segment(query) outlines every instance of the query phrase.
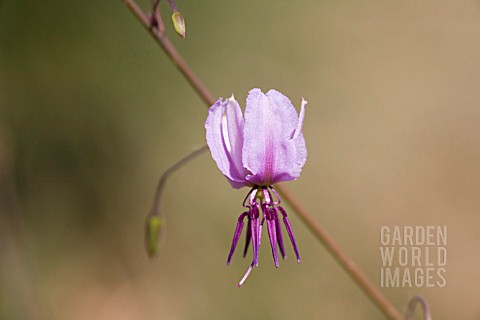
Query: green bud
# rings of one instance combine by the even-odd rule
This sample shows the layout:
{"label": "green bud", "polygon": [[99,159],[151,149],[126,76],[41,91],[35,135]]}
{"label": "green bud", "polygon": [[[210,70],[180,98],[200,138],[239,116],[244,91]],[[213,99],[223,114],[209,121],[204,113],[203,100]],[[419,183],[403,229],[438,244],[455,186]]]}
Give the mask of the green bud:
{"label": "green bud", "polygon": [[175,10],[172,15],[172,20],[175,30],[178,34],[184,38],[185,38],[186,33],[186,29],[184,17],[183,16],[179,11]]}
{"label": "green bud", "polygon": [[147,253],[151,259],[158,251],[160,232],[161,225],[162,223],[161,219],[157,216],[148,216],[146,223],[146,234],[145,232],[146,246]]}

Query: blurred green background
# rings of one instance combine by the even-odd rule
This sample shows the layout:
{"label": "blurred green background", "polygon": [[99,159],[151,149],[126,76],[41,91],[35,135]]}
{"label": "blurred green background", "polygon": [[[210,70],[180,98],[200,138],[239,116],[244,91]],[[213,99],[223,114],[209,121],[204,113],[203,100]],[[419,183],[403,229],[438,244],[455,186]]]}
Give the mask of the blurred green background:
{"label": "blurred green background", "polygon": [[[232,190],[207,154],[176,173],[167,186],[164,208],[168,215],[167,233],[158,258],[149,262],[143,247],[144,222],[159,175],[176,161],[205,142],[203,125],[208,110],[121,1],[1,0],[0,5],[0,319],[8,319],[346,319],[384,319],[380,313],[294,215],[290,216],[300,248],[302,264],[288,258],[275,270],[266,242],[262,247],[259,266],[240,290],[235,285],[250,263],[236,255],[230,267],[224,265],[245,190]],[[309,101],[304,130],[309,156],[301,178],[287,185],[377,285],[380,281],[379,237],[381,225],[448,225],[446,288],[385,288],[381,290],[401,309],[412,295],[421,293],[430,301],[435,319],[479,319],[480,244],[480,3],[476,1],[176,1],[187,21],[187,39],[173,35],[167,3],[160,3],[171,39],[215,96],[228,97],[232,92],[242,104],[250,88],[276,89],[289,96],[298,108],[301,95]]]}

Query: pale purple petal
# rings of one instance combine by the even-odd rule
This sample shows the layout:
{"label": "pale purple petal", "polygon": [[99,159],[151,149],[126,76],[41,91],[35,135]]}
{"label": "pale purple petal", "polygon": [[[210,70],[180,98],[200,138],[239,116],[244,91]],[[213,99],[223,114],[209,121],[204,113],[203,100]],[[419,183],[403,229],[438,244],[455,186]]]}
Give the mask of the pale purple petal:
{"label": "pale purple petal", "polygon": [[210,149],[212,156],[218,167],[227,178],[234,188],[239,188],[249,184],[245,180],[245,170],[241,164],[241,147],[243,136],[243,120],[240,109],[235,100],[230,99],[224,102],[220,98],[210,109],[205,125],[207,143]]}
{"label": "pale purple petal", "polygon": [[302,131],[303,123],[304,122],[305,108],[307,102],[303,97],[302,100],[301,107],[298,124],[293,137],[293,141],[295,144],[296,155],[295,162],[295,166],[292,166],[290,174],[295,179],[299,177],[302,169],[306,161],[307,155],[307,151]]}
{"label": "pale purple petal", "polygon": [[[222,128],[224,136],[228,136],[228,140],[230,145],[229,151],[232,162],[236,171],[236,175],[244,181],[247,174],[246,170],[243,166],[242,157],[244,126],[244,118],[240,107],[233,95],[227,100],[225,116],[223,119]],[[225,132],[225,124],[227,129]]]}
{"label": "pale purple petal", "polygon": [[243,150],[243,163],[245,168],[252,173],[246,176],[246,180],[257,185],[268,185],[278,182],[296,179],[299,175],[306,158],[306,151],[305,144],[301,130],[303,122],[304,108],[303,102],[300,123],[298,114],[288,98],[275,90],[271,90],[265,95],[258,89],[254,89],[249,92],[245,113],[244,143]]}
{"label": "pale purple petal", "polygon": [[298,121],[297,127],[295,130],[293,138],[294,139],[298,138],[299,135],[302,134],[302,131],[305,113],[305,107],[307,103],[307,102],[302,96],[301,108]]}

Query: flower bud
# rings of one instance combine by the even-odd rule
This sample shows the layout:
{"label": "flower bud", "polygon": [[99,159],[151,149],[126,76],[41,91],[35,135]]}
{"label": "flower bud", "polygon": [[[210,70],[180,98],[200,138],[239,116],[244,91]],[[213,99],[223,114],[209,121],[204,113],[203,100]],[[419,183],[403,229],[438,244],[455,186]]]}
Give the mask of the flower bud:
{"label": "flower bud", "polygon": [[184,38],[185,38],[186,33],[186,29],[184,17],[183,16],[179,11],[175,10],[174,11],[172,15],[172,20],[175,30],[178,34]]}
{"label": "flower bud", "polygon": [[158,251],[158,247],[160,234],[160,230],[162,222],[159,216],[148,216],[146,223],[146,230],[145,234],[146,246],[147,253],[151,259]]}

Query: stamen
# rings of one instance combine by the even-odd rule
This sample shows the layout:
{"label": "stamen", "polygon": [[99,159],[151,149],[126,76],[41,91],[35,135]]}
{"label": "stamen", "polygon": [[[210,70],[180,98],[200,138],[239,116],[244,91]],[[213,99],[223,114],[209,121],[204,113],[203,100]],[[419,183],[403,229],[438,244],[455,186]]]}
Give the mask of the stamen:
{"label": "stamen", "polygon": [[[270,245],[275,266],[279,267],[278,251],[280,251],[282,258],[285,260],[286,256],[280,220],[280,214],[281,214],[296,256],[299,264],[300,258],[294,234],[285,210],[278,205],[281,201],[278,194],[271,186],[265,187],[254,186],[244,199],[243,206],[248,208],[248,212],[244,212],[239,216],[237,226],[232,243],[232,246],[227,261],[227,266],[230,262],[242,231],[245,217],[248,217],[248,222],[245,245],[243,256],[245,257],[248,251],[248,247],[252,242],[253,252],[253,257],[250,266],[237,286],[240,288],[249,276],[254,267],[258,267],[259,255],[259,248],[260,246],[263,226],[266,220]],[[274,200],[270,191],[274,193],[277,201]],[[260,209],[262,213],[262,217],[260,217]]]}
{"label": "stamen", "polygon": [[268,188],[262,188],[263,194],[265,199],[265,203],[267,206],[271,206],[272,205],[271,196],[270,192],[269,192]]}
{"label": "stamen", "polygon": [[253,207],[252,207],[250,211],[251,219],[251,234],[252,238],[253,254],[253,258],[252,265],[258,266],[258,253],[260,242],[260,238],[259,240],[260,235],[259,216],[258,205],[255,203]]}
{"label": "stamen", "polygon": [[[261,243],[261,239],[263,227],[265,219],[265,217],[263,217],[258,229],[258,244],[257,248],[259,248]],[[258,258],[257,256],[257,261],[255,266],[259,267],[258,266]]]}
{"label": "stamen", "polygon": [[276,190],[271,186],[267,187],[274,193],[277,199],[277,201],[272,203],[275,205],[277,205],[281,204],[281,199]]}
{"label": "stamen", "polygon": [[254,266],[258,266],[258,252],[261,226],[259,226],[259,215],[258,204],[255,202],[251,202],[252,206],[248,214],[249,214],[250,219],[249,221],[251,233],[251,237],[254,254],[253,252],[253,256],[254,256],[251,264],[249,268],[242,279],[236,286],[241,287],[242,285],[248,277]]}
{"label": "stamen", "polygon": [[243,221],[245,217],[249,213],[245,212],[241,214],[238,219],[236,228],[232,242],[231,248],[227,259],[227,266],[229,265],[234,252],[240,236],[244,225]]}
{"label": "stamen", "polygon": [[286,255],[284,246],[283,241],[282,231],[281,228],[280,221],[278,217],[278,213],[276,209],[274,208],[273,207],[274,213],[275,226],[277,237],[278,245],[283,259],[286,259]]}
{"label": "stamen", "polygon": [[244,250],[243,255],[243,256],[245,259],[248,249],[251,239],[252,232],[251,231],[251,218],[252,217],[248,216],[248,221],[246,233],[246,241]]}
{"label": "stamen", "polygon": [[281,207],[279,206],[278,208],[281,213],[283,216],[283,220],[288,234],[294,249],[298,263],[300,263],[300,258],[294,235],[289,220],[288,220],[286,211]]}
{"label": "stamen", "polygon": [[241,287],[245,281],[248,277],[253,268],[254,264],[252,263],[242,279],[241,280],[237,285],[239,287]]}
{"label": "stamen", "polygon": [[279,266],[277,250],[276,244],[277,246],[276,228],[275,221],[273,215],[273,210],[269,209],[266,210],[268,210],[266,214],[267,216],[267,224],[268,234],[270,239],[270,243],[272,251],[272,253],[275,265],[278,269]]}
{"label": "stamen", "polygon": [[250,196],[249,204],[252,206],[258,206],[258,204],[256,200],[257,194],[256,196],[256,191],[259,189],[255,187],[253,187],[251,191]]}
{"label": "stamen", "polygon": [[[248,193],[244,199],[242,205],[244,207],[250,207],[247,205],[245,205],[245,203],[247,200],[251,195],[254,190],[256,195],[257,188],[255,187],[253,187]],[[250,199],[249,204],[251,201]]]}

